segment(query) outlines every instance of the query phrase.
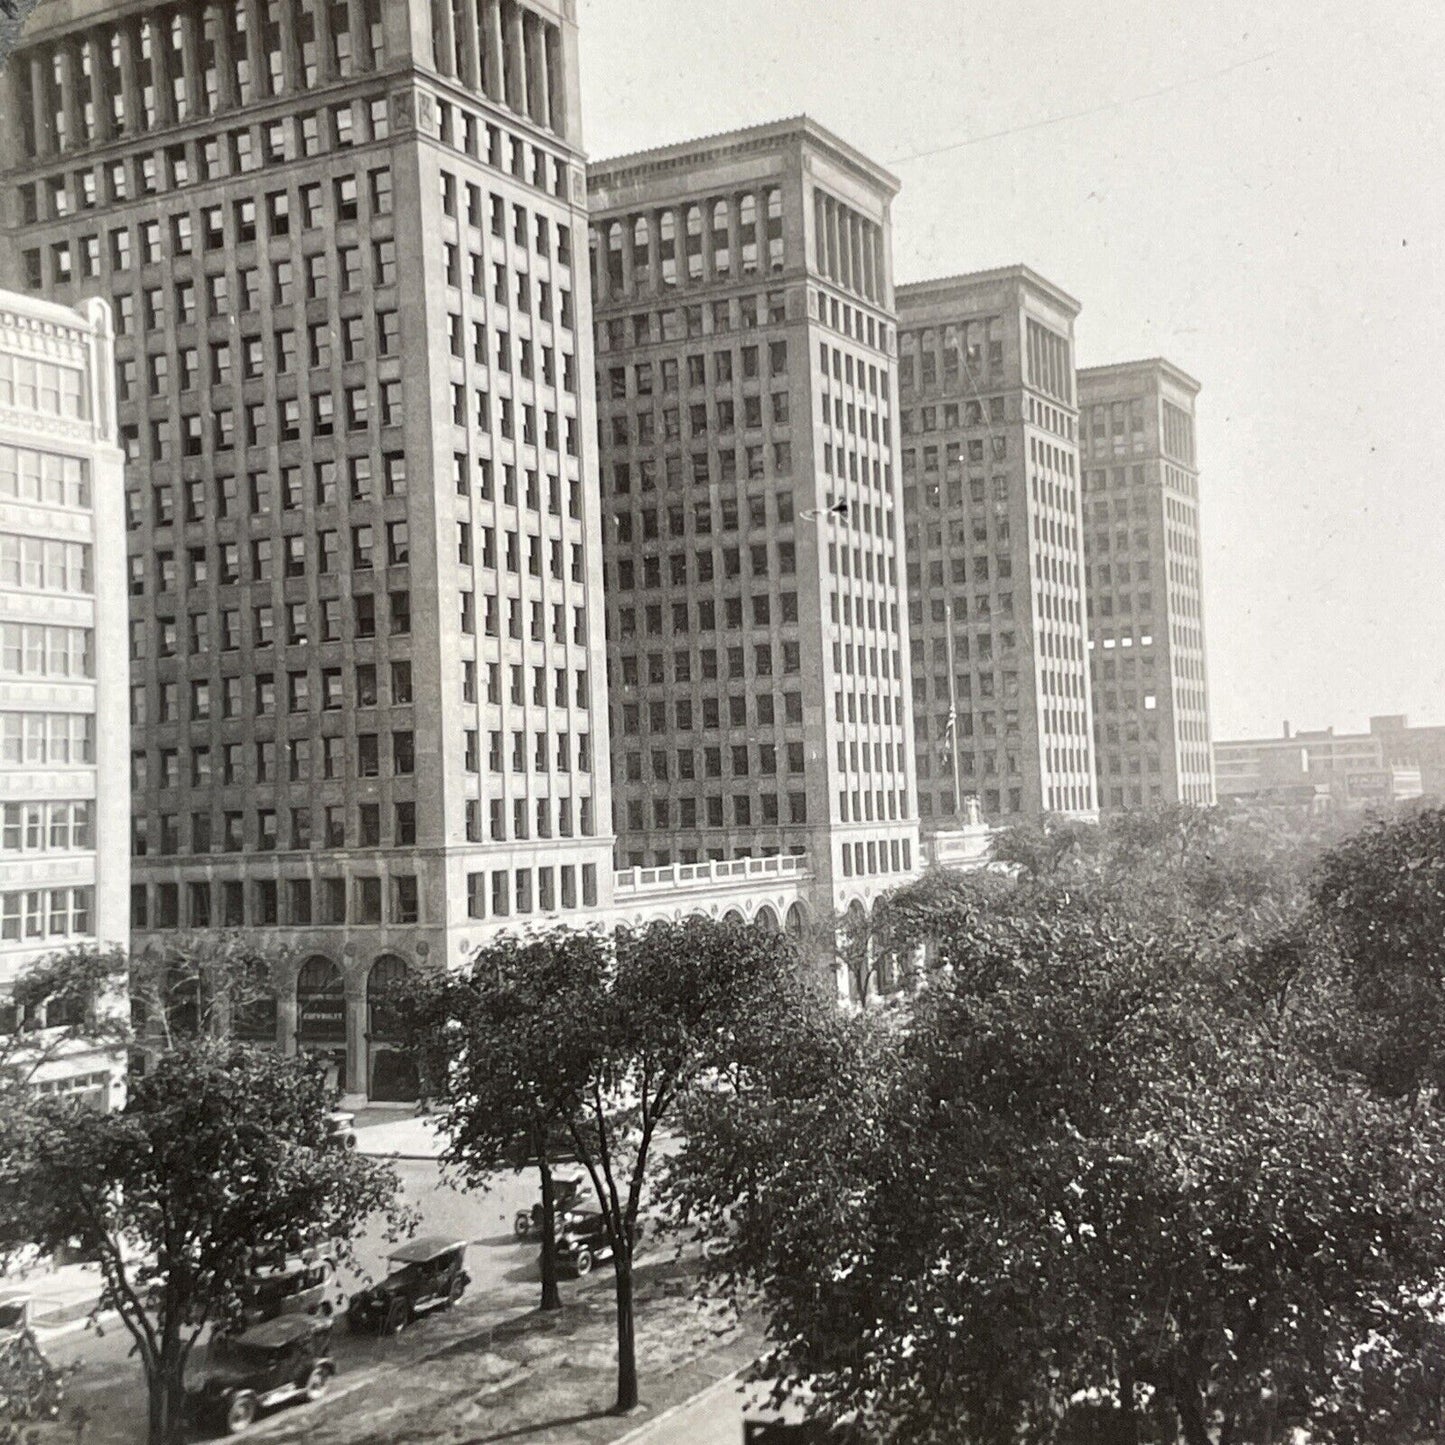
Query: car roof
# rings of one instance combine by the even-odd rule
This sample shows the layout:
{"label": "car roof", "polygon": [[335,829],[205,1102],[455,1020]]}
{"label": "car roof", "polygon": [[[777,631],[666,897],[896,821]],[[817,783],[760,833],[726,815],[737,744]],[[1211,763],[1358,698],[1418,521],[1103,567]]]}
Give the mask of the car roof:
{"label": "car roof", "polygon": [[448,1252],[466,1249],[466,1241],[457,1239],[453,1236],[430,1235],[416,1238],[399,1245],[391,1251],[388,1257],[391,1261],[426,1263]]}
{"label": "car roof", "polygon": [[263,1348],[275,1348],[309,1337],[324,1330],[328,1325],[306,1315],[289,1315],[263,1322],[243,1332],[237,1339],[238,1344]]}

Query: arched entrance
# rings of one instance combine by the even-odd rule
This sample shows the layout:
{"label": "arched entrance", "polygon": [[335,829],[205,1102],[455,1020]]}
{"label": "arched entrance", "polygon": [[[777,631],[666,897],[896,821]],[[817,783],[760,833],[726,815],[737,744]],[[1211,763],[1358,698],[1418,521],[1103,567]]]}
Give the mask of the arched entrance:
{"label": "arched entrance", "polygon": [[369,1097],[375,1101],[414,1102],[420,1093],[414,1062],[396,1047],[399,1035],[393,1002],[408,986],[410,971],[405,961],[392,953],[377,957],[369,972],[367,982],[367,1029]]}
{"label": "arched entrance", "polygon": [[866,1001],[872,986],[871,949],[867,925],[867,913],[862,901],[855,899],[849,905],[843,916],[839,951],[845,972],[843,983],[846,990],[845,996],[855,1002]]}
{"label": "arched entrance", "polygon": [[805,911],[801,902],[795,902],[788,908],[784,921],[784,931],[788,937],[800,942],[804,934],[806,923]]}
{"label": "arched entrance", "polygon": [[740,926],[744,924],[745,920],[743,914],[736,909],[729,909],[723,916],[722,923],[726,925],[733,925]]}
{"label": "arched entrance", "polygon": [[764,904],[759,907],[755,915],[754,922],[771,933],[779,933],[781,929],[777,914],[770,905]]}
{"label": "arched entrance", "polygon": [[327,1088],[339,1091],[347,1085],[347,1037],[344,981],[339,966],[324,956],[316,955],[307,959],[298,973],[296,989],[297,1020],[296,1037],[298,1051],[321,1056],[325,1060]]}

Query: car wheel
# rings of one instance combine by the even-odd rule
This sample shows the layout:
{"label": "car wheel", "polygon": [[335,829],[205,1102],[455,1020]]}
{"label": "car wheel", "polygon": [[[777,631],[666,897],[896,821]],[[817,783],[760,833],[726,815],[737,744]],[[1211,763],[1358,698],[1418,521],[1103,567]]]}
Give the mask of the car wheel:
{"label": "car wheel", "polygon": [[312,1368],[305,1382],[304,1391],[305,1399],[309,1402],[319,1401],[326,1393],[329,1385],[330,1373],[324,1366],[318,1364]]}
{"label": "car wheel", "polygon": [[579,1277],[587,1275],[592,1271],[594,1259],[591,1249],[584,1247],[578,1250],[574,1260],[574,1266],[576,1273]]}
{"label": "car wheel", "polygon": [[389,1336],[399,1333],[409,1321],[410,1311],[405,1301],[397,1301],[391,1305],[385,1316],[382,1333]]}
{"label": "car wheel", "polygon": [[530,1216],[525,1212],[520,1212],[515,1216],[514,1227],[515,1236],[520,1239],[525,1239],[530,1232],[531,1224]]}
{"label": "car wheel", "polygon": [[258,1411],[258,1402],[256,1396],[248,1391],[240,1391],[231,1398],[226,1408],[225,1421],[226,1433],[232,1435],[243,1432],[255,1421]]}
{"label": "car wheel", "polygon": [[453,1307],[462,1297],[467,1284],[464,1278],[458,1275],[451,1283],[446,1302],[446,1307]]}

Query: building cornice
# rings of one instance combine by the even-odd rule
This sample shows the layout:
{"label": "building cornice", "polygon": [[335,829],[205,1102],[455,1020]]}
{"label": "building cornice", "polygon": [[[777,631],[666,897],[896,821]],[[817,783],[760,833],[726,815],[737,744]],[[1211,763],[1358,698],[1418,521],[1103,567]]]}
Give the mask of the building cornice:
{"label": "building cornice", "polygon": [[902,188],[898,178],[805,114],[758,125],[590,162],[589,189],[601,189],[689,170],[705,164],[784,149],[799,142],[821,150],[891,198]]}
{"label": "building cornice", "polygon": [[1077,299],[1027,265],[1015,265],[897,285],[895,292],[897,308],[901,314],[909,306],[921,306],[952,299],[960,293],[1008,281],[1016,281],[1046,297],[1075,318],[1081,311],[1082,305]]}
{"label": "building cornice", "polygon": [[1166,376],[1177,385],[1196,396],[1202,388],[1202,383],[1174,363],[1161,356],[1077,369],[1077,378],[1080,389],[1090,382],[1120,379],[1132,375],[1156,373]]}

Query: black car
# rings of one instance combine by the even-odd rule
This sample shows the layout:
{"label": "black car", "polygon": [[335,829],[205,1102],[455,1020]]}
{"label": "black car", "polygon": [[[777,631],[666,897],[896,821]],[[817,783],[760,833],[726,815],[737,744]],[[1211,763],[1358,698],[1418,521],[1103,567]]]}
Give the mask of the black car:
{"label": "black car", "polygon": [[384,1280],[352,1296],[347,1313],[348,1326],[353,1332],[372,1331],[387,1335],[399,1332],[417,1315],[439,1308],[449,1308],[460,1299],[471,1279],[464,1268],[466,1243],[447,1236],[429,1236],[410,1241],[393,1251],[388,1262],[392,1267]]}
{"label": "black car", "polygon": [[212,1357],[202,1384],[188,1392],[188,1404],[193,1418],[199,1425],[236,1435],[250,1426],[262,1409],[300,1399],[316,1401],[326,1393],[336,1368],[328,1353],[330,1322],[293,1314],[266,1321],[227,1341],[224,1351]]}
{"label": "black car", "polygon": [[[559,1173],[553,1177],[553,1198],[554,1214],[560,1218],[574,1206],[584,1193],[587,1177],[580,1172]],[[540,1235],[543,1222],[543,1206],[540,1200],[527,1209],[517,1211],[514,1222],[514,1231],[518,1239],[523,1239],[534,1233]]]}
{"label": "black car", "polygon": [[[599,1211],[583,1211],[573,1210],[559,1217],[557,1224],[555,1258],[559,1272],[581,1277],[590,1273],[595,1264],[610,1261],[614,1252],[608,1235],[604,1215]],[[642,1223],[639,1219],[635,1229],[635,1241],[642,1237]]]}

